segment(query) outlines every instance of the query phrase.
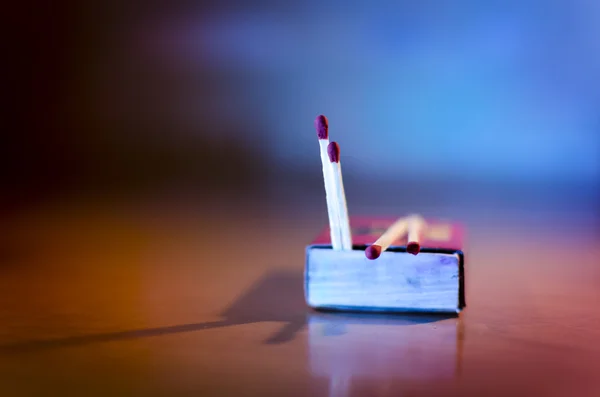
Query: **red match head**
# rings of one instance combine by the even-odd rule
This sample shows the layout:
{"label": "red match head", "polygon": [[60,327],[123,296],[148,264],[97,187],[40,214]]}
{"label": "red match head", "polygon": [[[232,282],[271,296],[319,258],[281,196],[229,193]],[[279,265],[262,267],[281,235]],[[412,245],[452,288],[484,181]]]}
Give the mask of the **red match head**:
{"label": "red match head", "polygon": [[415,242],[409,242],[407,246],[407,252],[413,254],[413,255],[417,255],[420,251],[420,247],[419,243]]}
{"label": "red match head", "polygon": [[365,249],[365,255],[368,259],[372,260],[376,259],[380,256],[382,248],[378,245],[371,245]]}
{"label": "red match head", "polygon": [[323,115],[319,115],[315,120],[315,127],[317,131],[318,138],[322,140],[324,139],[328,139],[328,119]]}
{"label": "red match head", "polygon": [[340,161],[340,148],[338,143],[336,142],[330,142],[327,148],[327,151],[329,158],[332,163],[339,163]]}

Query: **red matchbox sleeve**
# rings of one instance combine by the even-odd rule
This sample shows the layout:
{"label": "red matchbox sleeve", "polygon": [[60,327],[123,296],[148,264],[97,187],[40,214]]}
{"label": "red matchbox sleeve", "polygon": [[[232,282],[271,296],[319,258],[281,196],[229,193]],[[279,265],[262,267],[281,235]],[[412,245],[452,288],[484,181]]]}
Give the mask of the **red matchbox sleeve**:
{"label": "red matchbox sleeve", "polygon": [[[464,229],[462,225],[458,223],[432,219],[426,219],[427,225],[425,236],[421,236],[421,247],[428,249],[462,250],[464,241]],[[357,217],[350,217],[350,223],[352,235],[353,245],[371,245],[399,218]],[[312,245],[330,245],[331,243],[329,227],[325,227],[318,237],[312,243]],[[407,236],[405,235],[391,244],[394,246],[407,246]]]}

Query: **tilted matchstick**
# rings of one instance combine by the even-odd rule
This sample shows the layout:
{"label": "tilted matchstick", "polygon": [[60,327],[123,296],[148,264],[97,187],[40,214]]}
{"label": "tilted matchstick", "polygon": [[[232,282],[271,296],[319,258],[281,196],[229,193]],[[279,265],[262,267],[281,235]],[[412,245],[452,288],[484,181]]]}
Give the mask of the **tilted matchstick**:
{"label": "tilted matchstick", "polygon": [[420,250],[420,241],[427,227],[427,225],[425,221],[422,217],[417,215],[414,215],[410,217],[408,228],[407,248],[407,252],[408,252],[414,255],[418,254]]}
{"label": "tilted matchstick", "polygon": [[352,250],[352,241],[350,225],[343,181],[341,168],[340,153],[340,148],[338,142],[331,142],[328,146],[327,150],[332,169],[333,178],[336,195],[336,199],[335,203],[336,207],[336,211],[339,217],[339,224],[341,232],[342,246],[342,250]]}
{"label": "tilted matchstick", "polygon": [[373,260],[378,258],[382,252],[388,249],[391,244],[399,238],[403,236],[408,230],[409,218],[405,217],[406,218],[401,218],[394,222],[374,244],[366,248],[365,252],[365,256],[369,259]]}
{"label": "tilted matchstick", "polygon": [[317,131],[317,135],[319,140],[320,152],[326,196],[327,207],[330,227],[330,232],[332,247],[335,250],[342,250],[342,240],[339,219],[339,215],[336,210],[336,192],[333,180],[333,172],[327,151],[329,143],[328,126],[328,119],[323,115],[319,115],[315,120],[315,127]]}

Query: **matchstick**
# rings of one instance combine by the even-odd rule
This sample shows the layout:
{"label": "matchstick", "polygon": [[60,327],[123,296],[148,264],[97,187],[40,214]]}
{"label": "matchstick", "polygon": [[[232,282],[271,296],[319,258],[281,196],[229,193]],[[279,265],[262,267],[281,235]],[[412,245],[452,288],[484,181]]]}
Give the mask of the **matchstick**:
{"label": "matchstick", "polygon": [[410,216],[408,227],[407,252],[416,255],[420,252],[420,240],[424,233],[427,226],[425,221],[422,217],[417,215]]}
{"label": "matchstick", "polygon": [[407,231],[410,218],[400,218],[388,228],[380,238],[376,240],[374,244],[366,248],[365,255],[368,259],[372,260],[376,259],[380,256],[383,251],[387,250],[391,244],[399,238],[403,236]]}
{"label": "matchstick", "polygon": [[326,197],[328,215],[329,219],[331,242],[333,250],[342,250],[342,240],[338,213],[336,203],[337,197],[333,179],[333,172],[327,151],[329,143],[328,126],[328,120],[324,115],[320,115],[315,120],[315,126],[319,141],[323,175]]}
{"label": "matchstick", "polygon": [[339,224],[341,232],[341,236],[342,250],[352,250],[352,239],[347,205],[344,188],[341,168],[340,153],[340,148],[338,142],[331,142],[328,146],[327,150],[332,169],[333,178],[336,195],[336,211],[339,217]]}

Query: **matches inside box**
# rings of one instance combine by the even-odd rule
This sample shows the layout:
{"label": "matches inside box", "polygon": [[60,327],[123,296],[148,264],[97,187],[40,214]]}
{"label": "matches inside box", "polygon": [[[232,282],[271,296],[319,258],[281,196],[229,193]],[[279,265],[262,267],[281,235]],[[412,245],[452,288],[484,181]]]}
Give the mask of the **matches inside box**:
{"label": "matches inside box", "polygon": [[344,191],[341,168],[340,145],[335,142],[329,142],[328,119],[324,116],[320,116],[314,121],[319,140],[329,221],[329,225],[307,248],[305,274],[305,296],[307,304],[314,309],[380,312],[424,312],[459,313],[465,306],[463,232],[460,224],[425,218],[415,214],[398,217],[382,218],[349,216]]}

